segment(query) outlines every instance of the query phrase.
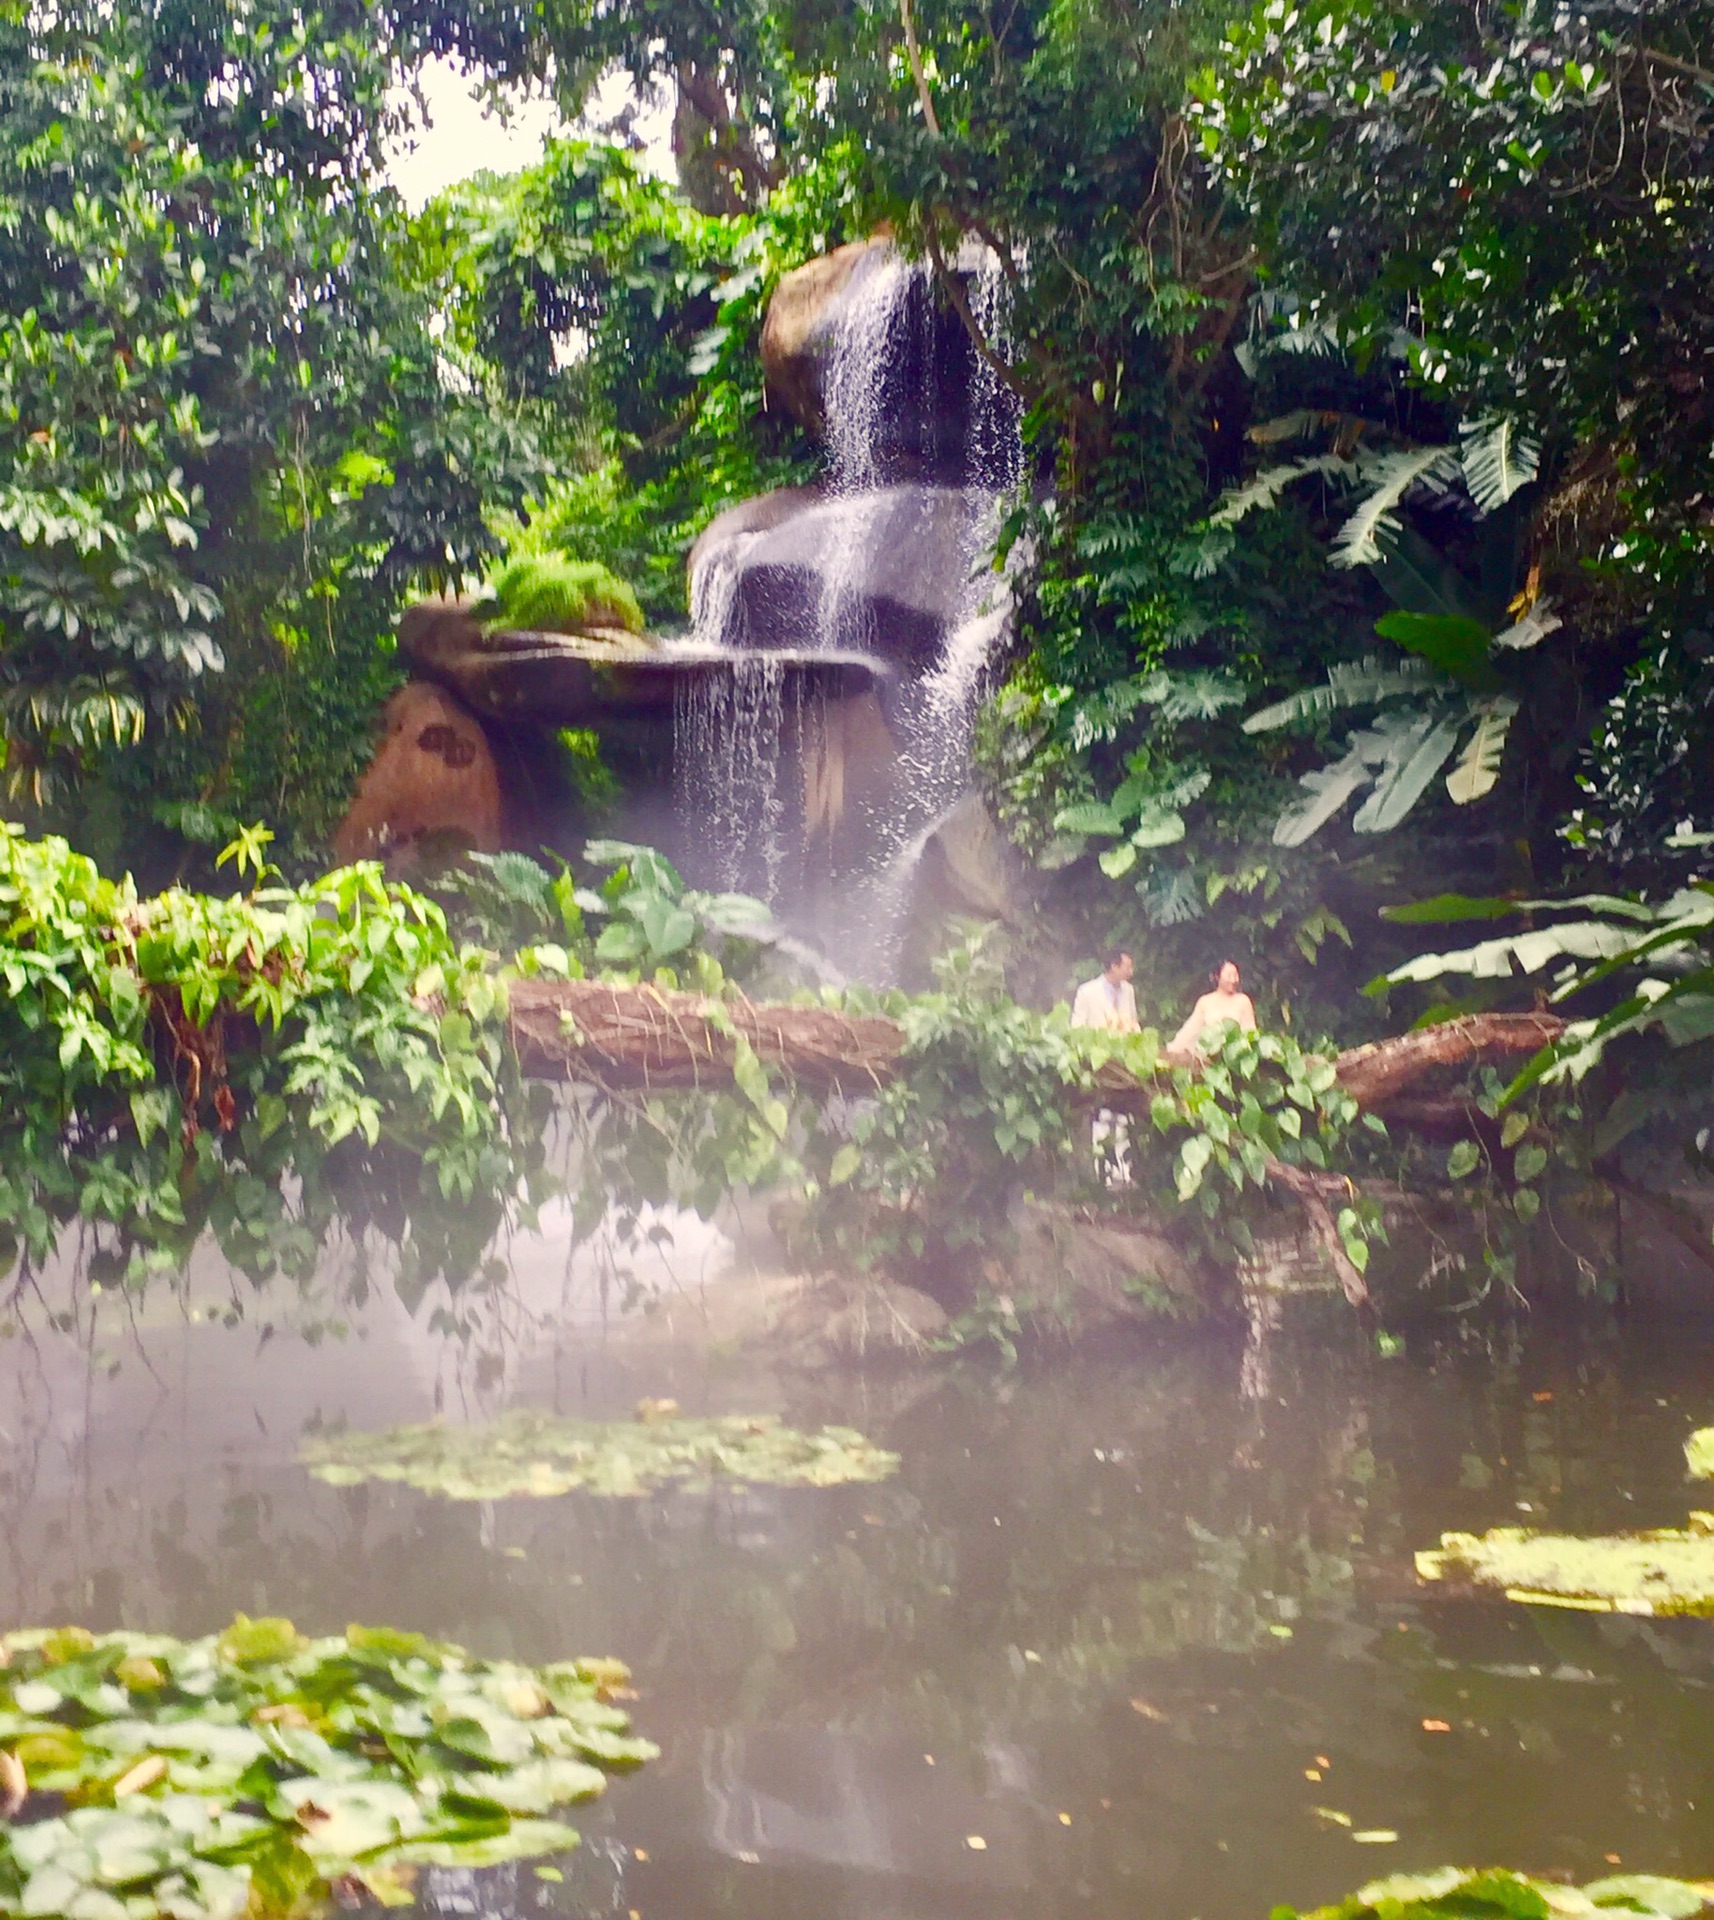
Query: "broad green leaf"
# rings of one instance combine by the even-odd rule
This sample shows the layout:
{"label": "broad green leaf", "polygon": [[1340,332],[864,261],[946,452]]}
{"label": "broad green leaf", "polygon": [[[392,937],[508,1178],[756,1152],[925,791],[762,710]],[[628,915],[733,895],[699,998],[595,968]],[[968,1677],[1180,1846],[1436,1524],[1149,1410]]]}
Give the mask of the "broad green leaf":
{"label": "broad green leaf", "polygon": [[1395,609],[1377,620],[1375,631],[1422,658],[1463,685],[1481,691],[1492,688],[1497,680],[1489,658],[1490,631],[1482,622],[1460,615],[1418,614]]}

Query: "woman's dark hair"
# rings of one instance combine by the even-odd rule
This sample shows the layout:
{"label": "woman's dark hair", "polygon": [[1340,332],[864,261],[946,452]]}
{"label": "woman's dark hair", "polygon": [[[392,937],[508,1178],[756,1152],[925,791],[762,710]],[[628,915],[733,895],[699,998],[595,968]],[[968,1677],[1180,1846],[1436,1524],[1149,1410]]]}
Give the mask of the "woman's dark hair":
{"label": "woman's dark hair", "polygon": [[1231,959],[1223,959],[1212,971],[1210,977],[1212,987],[1218,991],[1220,975],[1228,965],[1238,972],[1241,983],[1242,978],[1242,969],[1236,961]]}

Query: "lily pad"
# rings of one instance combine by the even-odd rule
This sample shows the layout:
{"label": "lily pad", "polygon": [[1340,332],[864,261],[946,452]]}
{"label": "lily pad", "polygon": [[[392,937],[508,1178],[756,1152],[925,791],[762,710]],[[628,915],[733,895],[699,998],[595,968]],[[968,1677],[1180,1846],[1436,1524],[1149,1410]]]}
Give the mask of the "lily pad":
{"label": "lily pad", "polygon": [[673,1482],[706,1487],[718,1479],[817,1487],[881,1481],[896,1472],[899,1460],[850,1428],[828,1427],[809,1434],[786,1426],[773,1416],[731,1416],[709,1419],[648,1416],[634,1421],[592,1422],[563,1419],[519,1408],[490,1423],[465,1426],[436,1423],[316,1436],[300,1447],[299,1460],[314,1476],[337,1487],[389,1480],[455,1500],[556,1496],[576,1490],[612,1497],[638,1497]]}
{"label": "lily pad", "polygon": [[[1303,1920],[1430,1920],[1579,1920],[1618,1909],[1653,1914],[1657,1920],[1689,1920],[1711,1903],[1708,1885],[1641,1875],[1620,1876],[1579,1889],[1499,1869],[1446,1868],[1420,1873],[1394,1875],[1368,1884],[1338,1905],[1316,1909]],[[1293,1908],[1277,1907],[1270,1920],[1300,1920]]]}
{"label": "lily pad", "polygon": [[1709,1902],[1701,1888],[1682,1881],[1646,1874],[1614,1875],[1585,1887],[1582,1892],[1599,1908],[1639,1912],[1659,1916],[1661,1920],[1687,1920]]}
{"label": "lily pad", "polygon": [[1714,1521],[1694,1513],[1689,1527],[1610,1536],[1579,1537],[1512,1528],[1495,1529],[1483,1535],[1445,1533],[1438,1549],[1416,1554],[1419,1579],[1498,1590],[1514,1602],[1639,1615],[1714,1615]]}
{"label": "lily pad", "polygon": [[[404,1898],[400,1868],[422,1863],[476,1866],[553,1854],[577,1843],[577,1832],[549,1814],[602,1791],[609,1771],[656,1757],[611,1699],[630,1676],[618,1661],[563,1662],[543,1668],[474,1659],[456,1647],[388,1630],[353,1627],[345,1636],[308,1640],[287,1622],[238,1619],[224,1634],[188,1643],[130,1634],[22,1631],[0,1638],[0,1747],[23,1767],[30,1795],[63,1794],[63,1807],[38,1798],[19,1826],[0,1825],[0,1920],[232,1920],[249,1910],[312,1904],[333,1878],[362,1879],[385,1904]],[[129,1671],[139,1685],[106,1678]]]}

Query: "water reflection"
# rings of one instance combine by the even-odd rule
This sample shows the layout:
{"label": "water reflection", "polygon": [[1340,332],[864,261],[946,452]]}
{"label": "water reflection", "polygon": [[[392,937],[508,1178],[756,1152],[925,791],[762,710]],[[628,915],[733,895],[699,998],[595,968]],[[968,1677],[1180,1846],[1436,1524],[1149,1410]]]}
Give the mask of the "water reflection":
{"label": "water reflection", "polygon": [[[475,1384],[458,1347],[377,1300],[340,1341],[183,1319],[143,1326],[116,1373],[82,1339],[43,1328],[0,1349],[0,1601],[9,1624],[67,1619],[200,1634],[242,1610],[289,1613],[310,1631],[381,1619],[526,1660],[615,1651],[638,1670],[638,1722],[665,1750],[585,1821],[591,1843],[555,1884],[524,1870],[429,1877],[423,1900],[440,1911],[668,1916],[1153,1915],[1209,1920],[1337,1894],[1382,1870],[1481,1859],[1593,1876],[1612,1852],[1627,1866],[1697,1874],[1714,1864],[1707,1696],[1714,1674],[1714,1623],[1634,1621],[1449,1601],[1415,1587],[1409,1555],[1444,1531],[1525,1519],[1581,1531],[1678,1522],[1692,1502],[1678,1447],[1711,1412],[1707,1338],[1681,1327],[1660,1340],[1606,1320],[1425,1347],[1385,1360],[1359,1348],[1342,1322],[1062,1361],[1009,1378],[982,1373],[779,1379],[734,1358],[603,1338],[597,1326],[542,1311],[497,1378]],[[670,1392],[695,1414],[770,1407],[800,1426],[846,1420],[904,1456],[897,1481],[821,1492],[743,1487],[607,1503],[584,1497],[458,1506],[398,1487],[326,1488],[294,1465],[297,1438],[312,1421],[380,1425],[522,1400],[570,1414],[616,1414],[642,1392]]]}

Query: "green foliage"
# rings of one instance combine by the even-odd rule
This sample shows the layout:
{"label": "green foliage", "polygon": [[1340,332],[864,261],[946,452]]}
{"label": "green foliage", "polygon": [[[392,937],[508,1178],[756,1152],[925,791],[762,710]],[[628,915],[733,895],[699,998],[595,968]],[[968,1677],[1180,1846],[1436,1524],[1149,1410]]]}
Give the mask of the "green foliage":
{"label": "green foliage", "polygon": [[417,1634],[352,1625],[343,1636],[309,1641],[287,1621],[238,1618],[222,1634],[188,1642],[130,1631],[96,1636],[78,1627],[7,1634],[0,1700],[0,1749],[22,1768],[41,1817],[0,1828],[0,1913],[109,1916],[168,1913],[190,1920],[235,1920],[248,1911],[283,1911],[326,1898],[330,1881],[348,1880],[389,1905],[408,1899],[409,1870],[423,1864],[477,1866],[562,1852],[578,1844],[576,1829],[546,1815],[604,1791],[607,1773],[657,1756],[652,1744],[632,1737],[610,1694],[629,1676],[617,1661],[575,1661],[539,1667],[482,1660]]}
{"label": "green foliage", "polygon": [[650,620],[681,618],[685,608],[684,553],[698,531],[722,506],[807,473],[807,449],[788,418],[765,412],[755,348],[767,294],[779,270],[803,258],[791,188],[781,191],[767,221],[703,214],[672,189],[646,176],[620,145],[564,139],[550,142],[541,163],[514,176],[479,175],[439,196],[412,225],[416,268],[441,305],[451,351],[468,380],[502,412],[526,421],[558,452],[556,477],[516,514],[495,515],[494,526],[514,551],[600,562],[634,586]]}
{"label": "green foliage", "polygon": [[1501,17],[1445,0],[1323,0],[1288,13],[1260,4],[1231,28],[1217,59],[1197,81],[1193,111],[1205,150],[1257,215],[1266,249],[1285,264],[1316,322],[1334,329],[1359,357],[1399,348],[1415,377],[1482,423],[1468,452],[1472,478],[1490,499],[1528,478],[1536,437],[1549,464],[1578,440],[1625,448],[1632,505],[1681,521],[1706,469],[1700,414],[1682,396],[1705,391],[1710,344],[1705,293],[1714,182],[1700,156],[1710,107],[1703,65],[1710,20],[1705,0],[1672,0],[1641,12],[1614,0],[1568,12],[1532,5]]}
{"label": "green foliage", "polygon": [[[992,955],[978,942],[941,963],[939,991],[891,1006],[906,1031],[906,1052],[894,1082],[806,1151],[820,1188],[813,1223],[824,1244],[855,1263],[920,1273],[938,1291],[1004,1246],[1002,1224],[1021,1192],[1067,1191],[1174,1223],[1224,1264],[1253,1245],[1253,1226],[1273,1202],[1272,1166],[1324,1171],[1347,1159],[1358,1111],[1326,1059],[1309,1054],[1290,1035],[1230,1033],[1203,1069],[1165,1068],[1158,1060],[1158,1035],[1103,1036],[1070,1027],[1065,1011],[1035,1015],[1005,998]],[[1129,1180],[1099,1183],[1088,1134],[1070,1115],[1098,1106],[1098,1074],[1109,1062],[1121,1065],[1151,1090],[1146,1115],[1128,1129]],[[1335,1226],[1346,1255],[1360,1271],[1380,1225],[1378,1210],[1352,1188]]]}
{"label": "green foliage", "polygon": [[473,1426],[430,1425],[314,1436],[300,1450],[299,1459],[316,1478],[335,1486],[353,1486],[372,1481],[401,1482],[454,1500],[553,1497],[576,1489],[605,1497],[635,1498],[667,1485],[704,1487],[724,1479],[771,1485],[822,1487],[880,1481],[896,1471],[899,1460],[850,1428],[832,1427],[806,1434],[783,1426],[775,1416],[681,1417],[673,1403],[645,1403],[633,1422],[593,1422],[560,1419],[518,1408],[494,1422]]}
{"label": "green foliage", "polygon": [[485,623],[518,630],[574,633],[592,628],[642,632],[645,618],[634,591],[598,561],[574,561],[555,553],[525,553],[511,558],[491,579],[488,591],[492,598],[480,609]]}
{"label": "green foliage", "polygon": [[595,942],[594,957],[608,967],[656,973],[666,966],[691,967],[701,955],[714,962],[716,979],[723,970],[736,979],[753,973],[763,951],[779,936],[765,903],[742,894],[714,894],[687,888],[673,865],[652,849],[619,841],[593,841],[585,849],[585,861],[614,868],[596,897],[585,901],[588,910],[607,919]]}
{"label": "green foliage", "polygon": [[94,1277],[140,1284],[152,1267],[177,1268],[201,1231],[211,1230],[234,1265],[255,1277],[308,1274],[335,1219],[377,1226],[401,1243],[408,1294],[442,1273],[461,1279],[500,1220],[540,1181],[539,1142],[503,1043],[503,992],[481,951],[453,941],[440,907],[360,865],[295,890],[268,883],[265,829],[243,836],[226,853],[254,883],[247,895],[139,894],[130,880],[110,881],[58,839],[27,840],[18,828],[0,826],[0,1222],[5,1256],[44,1260],[66,1220],[80,1219],[95,1246]]}
{"label": "green foliage", "polygon": [[446,36],[334,0],[309,12],[209,8],[144,12],[80,7],[0,18],[0,369],[0,705],[12,798],[72,814],[72,790],[92,780],[109,852],[135,856],[147,823],[188,802],[248,818],[265,806],[301,852],[327,833],[366,751],[370,714],[389,686],[379,642],[405,585],[455,577],[490,550],[482,507],[517,497],[531,456],[509,425],[449,395],[439,378],[426,305],[396,271],[397,205],[376,177],[393,120],[391,62]]}
{"label": "green foliage", "polygon": [[1705,1049],[1714,1038],[1714,954],[1709,949],[1714,920],[1714,882],[1696,882],[1658,905],[1612,896],[1587,896],[1562,901],[1444,902],[1450,916],[1467,917],[1475,907],[1496,907],[1505,912],[1530,913],[1593,909],[1600,917],[1566,920],[1489,940],[1470,948],[1419,957],[1387,975],[1385,984],[1420,983],[1453,973],[1480,979],[1508,979],[1561,962],[1553,995],[1557,1002],[1588,991],[1623,973],[1631,976],[1626,994],[1597,1018],[1576,1022],[1527,1066],[1514,1085],[1519,1092],[1541,1080],[1582,1079],[1599,1063],[1611,1045],[1626,1037],[1658,1030],[1672,1046]]}

